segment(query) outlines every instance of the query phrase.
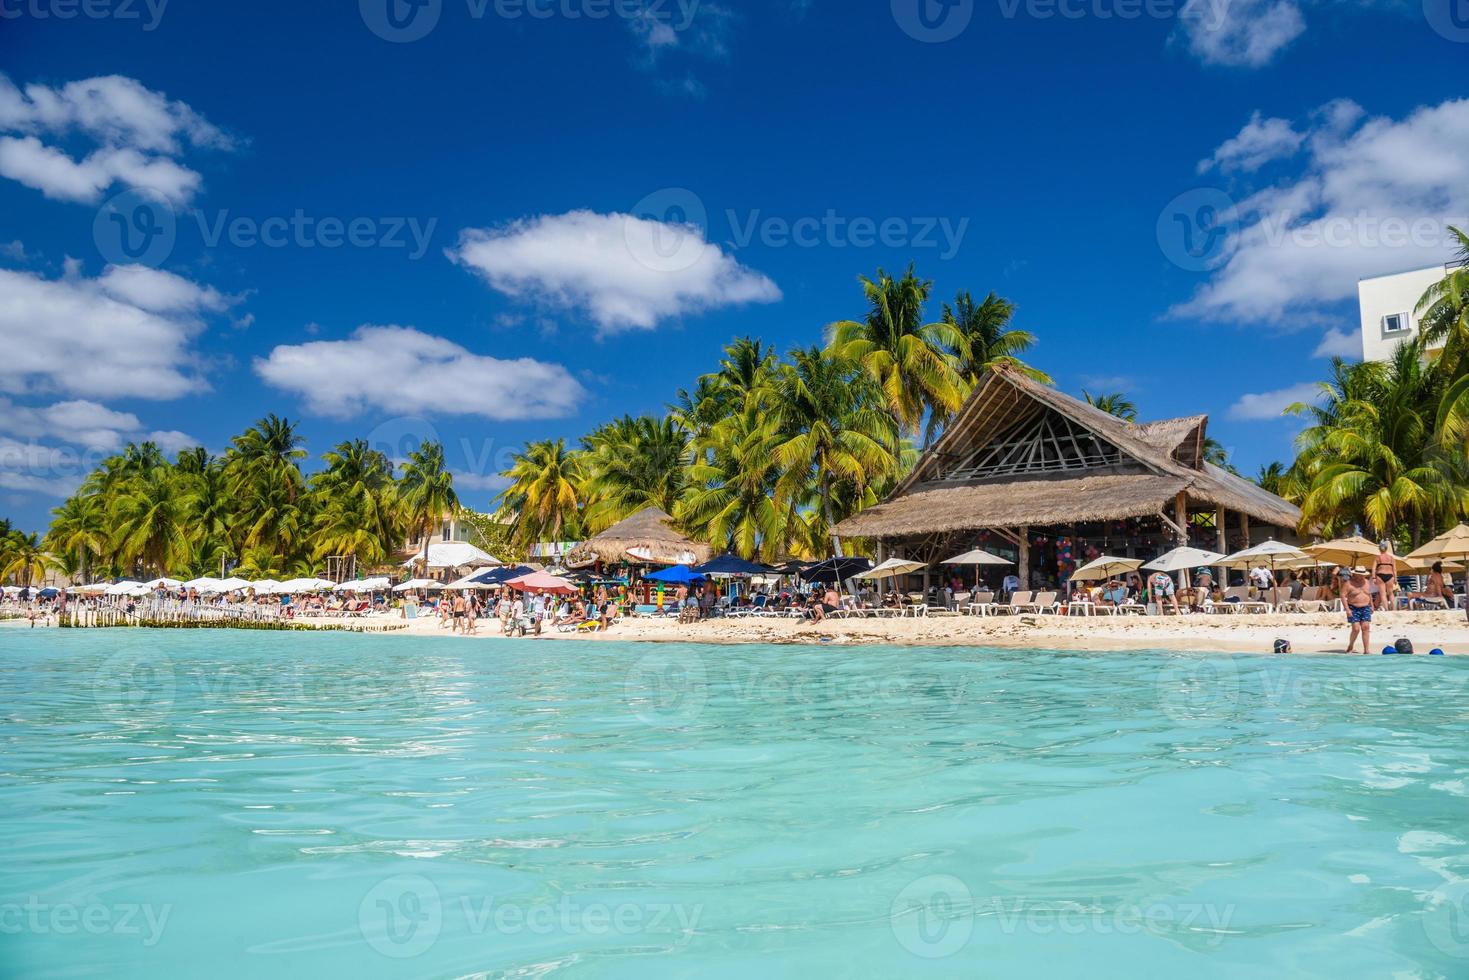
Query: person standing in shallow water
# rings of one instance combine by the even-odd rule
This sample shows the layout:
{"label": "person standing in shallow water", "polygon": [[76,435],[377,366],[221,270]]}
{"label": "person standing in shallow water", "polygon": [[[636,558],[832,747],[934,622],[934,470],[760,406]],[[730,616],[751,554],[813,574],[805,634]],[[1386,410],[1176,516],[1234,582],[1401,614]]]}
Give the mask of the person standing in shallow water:
{"label": "person standing in shallow water", "polygon": [[1371,653],[1370,637],[1373,608],[1373,599],[1367,583],[1367,570],[1360,566],[1353,568],[1350,578],[1342,585],[1342,598],[1347,609],[1348,622],[1351,628],[1347,653],[1352,653],[1359,633],[1362,638],[1363,654]]}

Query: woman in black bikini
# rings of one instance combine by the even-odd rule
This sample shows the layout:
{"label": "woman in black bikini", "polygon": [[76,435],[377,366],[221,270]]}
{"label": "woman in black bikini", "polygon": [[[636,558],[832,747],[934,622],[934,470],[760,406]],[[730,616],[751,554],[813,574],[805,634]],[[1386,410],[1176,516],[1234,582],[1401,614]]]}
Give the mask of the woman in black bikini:
{"label": "woman in black bikini", "polygon": [[1385,540],[1380,543],[1380,551],[1373,570],[1382,584],[1379,594],[1380,598],[1379,608],[1389,610],[1394,609],[1397,572],[1397,565],[1391,549],[1391,543]]}

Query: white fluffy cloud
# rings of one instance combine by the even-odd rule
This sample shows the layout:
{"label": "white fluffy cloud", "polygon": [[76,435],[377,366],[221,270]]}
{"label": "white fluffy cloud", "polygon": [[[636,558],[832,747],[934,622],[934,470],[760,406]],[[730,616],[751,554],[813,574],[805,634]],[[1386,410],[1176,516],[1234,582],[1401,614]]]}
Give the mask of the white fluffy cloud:
{"label": "white fluffy cloud", "polygon": [[213,290],[164,271],[138,267],[110,267],[96,279],[81,277],[71,265],[60,279],[46,279],[32,273],[0,269],[0,372],[0,393],[60,392],[76,396],[171,399],[207,388],[198,375],[192,341],[205,327],[203,315],[222,309],[227,301]]}
{"label": "white fluffy cloud", "polygon": [[1242,322],[1269,322],[1286,326],[1319,324],[1329,319],[1327,305],[1354,298],[1359,278],[1445,262],[1457,251],[1447,226],[1469,224],[1469,98],[1419,108],[1400,120],[1383,117],[1365,118],[1359,106],[1346,101],[1334,102],[1316,113],[1305,134],[1305,160],[1294,177],[1240,196],[1233,214],[1222,216],[1233,227],[1228,259],[1190,299],[1170,311],[1173,315]]}
{"label": "white fluffy cloud", "polygon": [[199,441],[178,430],[145,431],[142,423],[134,413],[116,411],[91,400],[70,400],[43,406],[18,405],[6,398],[0,398],[0,432],[27,439],[52,438],[90,450],[114,451],[128,441],[152,441],[169,453],[199,445]]}
{"label": "white fluffy cloud", "polygon": [[775,302],[781,298],[780,290],[768,277],[744,266],[705,239],[702,229],[690,224],[667,223],[620,213],[605,214],[582,210],[524,219],[498,229],[467,229],[447,255],[482,276],[491,287],[513,298],[543,302],[563,309],[584,311],[597,325],[601,334],[654,329],[662,320],[732,305]]}
{"label": "white fluffy cloud", "polygon": [[1230,407],[1228,414],[1231,419],[1246,421],[1279,420],[1286,408],[1296,403],[1316,401],[1320,394],[1320,389],[1315,382],[1303,382],[1285,388],[1267,392],[1244,394]]}
{"label": "white fluffy cloud", "polygon": [[1217,148],[1211,157],[1200,162],[1197,169],[1201,174],[1215,168],[1224,173],[1238,171],[1253,172],[1272,160],[1288,157],[1297,152],[1305,138],[1304,134],[1296,132],[1288,120],[1277,118],[1263,119],[1257,110],[1240,132]]}
{"label": "white fluffy cloud", "polygon": [[585,391],[563,366],[525,358],[506,360],[477,355],[448,340],[407,327],[363,325],[347,339],[278,346],[253,364],[260,377],[272,386],[299,395],[313,412],[342,419],[373,409],[405,415],[431,413],[480,416],[498,421],[563,417],[574,413]]}
{"label": "white fluffy cloud", "polygon": [[1339,357],[1349,359],[1361,359],[1363,355],[1362,337],[1358,331],[1330,328],[1313,352],[1313,356],[1323,358]]}
{"label": "white fluffy cloud", "polygon": [[[76,81],[57,87],[31,83],[20,90],[6,75],[0,73],[0,134],[0,174],[59,200],[93,203],[116,184],[180,204],[189,201],[202,184],[199,174],[174,160],[188,148],[230,148],[233,141],[187,105],[147,88],[133,79],[112,75]],[[79,159],[42,139],[84,138],[96,147]]]}
{"label": "white fluffy cloud", "polygon": [[1204,64],[1253,68],[1267,64],[1283,49],[1304,32],[1306,24],[1300,9],[1292,0],[1190,0],[1181,8],[1175,36]]}

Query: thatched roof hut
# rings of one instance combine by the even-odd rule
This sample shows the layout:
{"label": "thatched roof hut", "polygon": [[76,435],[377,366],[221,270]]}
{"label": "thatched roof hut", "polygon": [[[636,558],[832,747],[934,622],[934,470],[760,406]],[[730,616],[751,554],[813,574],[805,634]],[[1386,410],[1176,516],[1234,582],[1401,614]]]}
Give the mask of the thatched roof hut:
{"label": "thatched roof hut", "polygon": [[704,562],[712,556],[712,548],[688,538],[673,528],[672,517],[657,507],[651,506],[627,518],[577,546],[566,558],[573,565],[587,563],[598,559],[610,563],[625,561],[671,564]]}
{"label": "thatched roof hut", "polygon": [[1080,525],[1144,518],[1181,542],[1201,529],[1190,526],[1190,516],[1206,512],[1222,544],[1226,510],[1239,516],[1247,538],[1249,519],[1284,529],[1296,528],[1301,512],[1290,503],[1203,459],[1208,419],[1202,415],[1142,424],[1126,422],[1005,366],[988,371],[939,440],[885,501],[841,522],[834,529],[837,534],[893,542],[926,538],[932,541],[974,530],[993,531],[1021,546],[1028,528],[1074,528]]}

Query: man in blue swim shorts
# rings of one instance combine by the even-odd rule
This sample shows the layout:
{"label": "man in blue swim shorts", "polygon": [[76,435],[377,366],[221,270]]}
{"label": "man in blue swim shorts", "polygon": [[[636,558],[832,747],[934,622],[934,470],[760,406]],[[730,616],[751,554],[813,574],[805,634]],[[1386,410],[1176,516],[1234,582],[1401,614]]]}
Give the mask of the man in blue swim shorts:
{"label": "man in blue swim shorts", "polygon": [[1352,569],[1350,578],[1342,585],[1342,598],[1347,609],[1348,623],[1352,626],[1347,652],[1351,654],[1359,634],[1361,635],[1364,655],[1371,653],[1370,636],[1372,617],[1372,598],[1367,582],[1367,570],[1359,565]]}

